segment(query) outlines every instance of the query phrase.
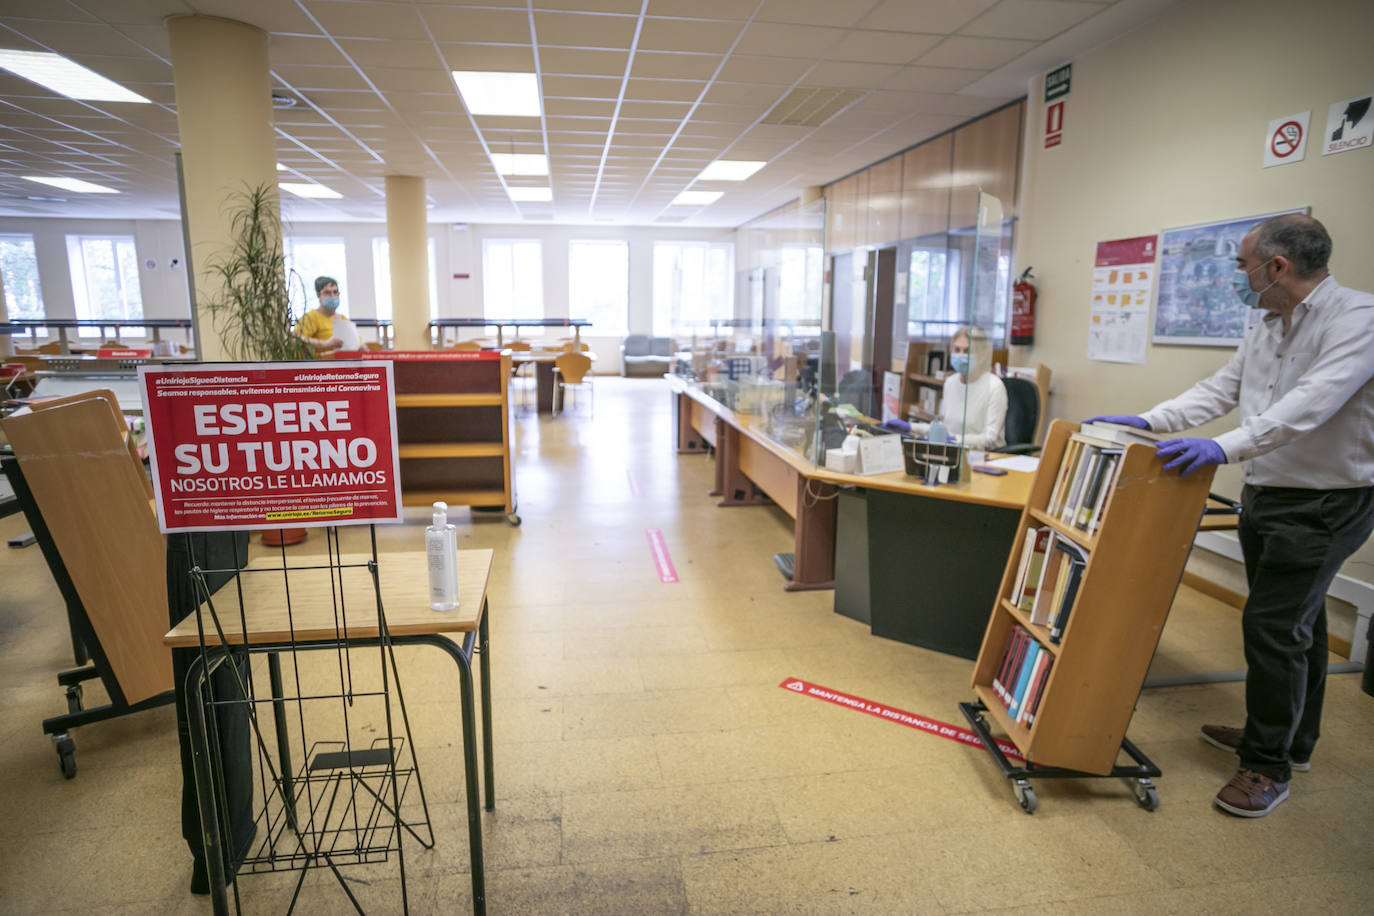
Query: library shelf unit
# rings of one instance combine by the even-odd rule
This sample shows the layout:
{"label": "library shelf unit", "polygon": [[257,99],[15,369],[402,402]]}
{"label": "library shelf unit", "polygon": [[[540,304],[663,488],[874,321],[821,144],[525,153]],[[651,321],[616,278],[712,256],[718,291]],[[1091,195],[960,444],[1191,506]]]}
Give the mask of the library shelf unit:
{"label": "library shelf unit", "polygon": [[[1130,779],[1140,806],[1152,811],[1160,801],[1151,780],[1161,772],[1125,735],[1204,510],[1214,469],[1209,467],[1185,477],[1164,470],[1152,446],[1128,444],[1103,500],[1099,524],[1091,535],[1047,512],[1072,437],[1079,426],[1057,419],[1051,426],[970,682],[977,700],[959,704],[963,715],[1008,779],[1023,810],[1033,814],[1037,804],[1030,778],[1113,777]],[[1088,555],[1059,643],[1051,641],[1049,628],[1030,624],[1030,616],[1011,601],[1028,529],[1045,527],[1081,547]],[[1026,630],[1047,654],[1051,665],[1030,726],[1013,717],[994,687],[1014,625]],[[997,745],[988,720],[1005,734],[1027,762],[1016,768]],[[1134,765],[1117,765],[1118,753],[1126,752]]]}
{"label": "library shelf unit", "polygon": [[363,354],[365,359],[389,359],[393,362],[396,396],[397,432],[403,506],[426,506],[441,500],[452,505],[504,511],[509,524],[520,525],[511,473],[509,409],[506,380],[511,372],[509,351],[374,351]]}

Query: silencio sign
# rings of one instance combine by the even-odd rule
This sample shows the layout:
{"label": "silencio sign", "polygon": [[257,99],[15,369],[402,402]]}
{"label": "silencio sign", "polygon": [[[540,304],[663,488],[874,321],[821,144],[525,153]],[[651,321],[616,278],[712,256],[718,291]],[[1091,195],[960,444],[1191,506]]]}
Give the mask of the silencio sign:
{"label": "silencio sign", "polygon": [[232,363],[185,366],[140,366],[139,373],[159,524],[163,532],[311,527],[402,521],[392,365],[388,362],[335,361],[283,363]]}

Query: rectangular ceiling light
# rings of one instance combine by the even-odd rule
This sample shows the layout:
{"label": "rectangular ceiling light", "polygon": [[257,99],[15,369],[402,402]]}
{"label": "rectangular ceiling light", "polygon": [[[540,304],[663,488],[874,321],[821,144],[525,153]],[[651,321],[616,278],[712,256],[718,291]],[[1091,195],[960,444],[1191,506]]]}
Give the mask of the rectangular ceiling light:
{"label": "rectangular ceiling light", "polygon": [[312,183],[302,183],[280,182],[278,187],[300,197],[315,199],[338,199],[342,197],[340,193],[323,185]]}
{"label": "rectangular ceiling light", "polygon": [[553,200],[551,187],[510,187],[508,191],[511,199],[518,202],[548,202]]}
{"label": "rectangular ceiling light", "polygon": [[451,71],[468,112],[474,116],[539,117],[542,113],[541,101],[536,75],[531,73],[492,72],[488,71]]}
{"label": "rectangular ceiling light", "polygon": [[150,103],[148,99],[56,53],[9,49],[0,49],[0,66],[23,78],[73,99],[92,101]]}
{"label": "rectangular ceiling light", "polygon": [[547,155],[540,154],[492,153],[491,158],[495,167],[500,174],[508,176],[546,176],[550,173]]}
{"label": "rectangular ceiling light", "polygon": [[24,176],[26,180],[47,185],[69,191],[84,193],[117,194],[117,190],[75,178],[35,176]]}
{"label": "rectangular ceiling light", "polygon": [[698,177],[698,181],[744,181],[766,165],[766,161],[732,160],[721,159],[709,164]]}
{"label": "rectangular ceiling light", "polygon": [[682,192],[672,201],[672,205],[681,206],[699,206],[711,204],[724,195],[722,191],[702,191],[690,190]]}

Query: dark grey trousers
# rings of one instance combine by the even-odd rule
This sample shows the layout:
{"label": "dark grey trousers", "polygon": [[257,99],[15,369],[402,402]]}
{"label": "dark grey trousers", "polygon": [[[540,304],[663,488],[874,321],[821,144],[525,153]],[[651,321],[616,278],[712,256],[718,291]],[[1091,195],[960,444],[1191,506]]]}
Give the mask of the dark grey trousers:
{"label": "dark grey trousers", "polygon": [[1247,720],[1238,752],[1241,766],[1285,783],[1291,777],[1291,760],[1309,760],[1319,735],[1327,665],[1326,591],[1345,560],[1367,540],[1374,528],[1374,487],[1328,490],[1244,486],[1238,533],[1243,552],[1250,592],[1243,611],[1243,640],[1248,669],[1246,685]]}

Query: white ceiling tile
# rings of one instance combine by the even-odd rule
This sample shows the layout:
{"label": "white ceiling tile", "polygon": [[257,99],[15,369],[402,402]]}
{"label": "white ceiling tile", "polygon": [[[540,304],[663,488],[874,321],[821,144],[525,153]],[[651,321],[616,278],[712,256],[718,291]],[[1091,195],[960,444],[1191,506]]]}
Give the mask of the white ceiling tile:
{"label": "white ceiling tile", "polygon": [[981,37],[1046,40],[1078,24],[1106,8],[1106,4],[1098,4],[1057,0],[1005,0],[960,29],[960,34]]}
{"label": "white ceiling tile", "polygon": [[269,61],[271,65],[316,65],[335,66],[344,65],[348,63],[328,39],[320,37],[289,35],[270,35],[269,40]]}
{"label": "white ceiling tile", "polygon": [[972,38],[951,36],[915,61],[921,66],[936,67],[959,67],[985,69],[995,69],[1017,58],[1036,46],[1035,42],[1029,41],[987,38]]}
{"label": "white ceiling tile", "polygon": [[702,94],[708,84],[703,81],[630,79],[627,84],[626,98],[641,101],[695,102]]}
{"label": "white ceiling tile", "polygon": [[314,89],[358,90],[366,89],[367,85],[360,74],[355,68],[346,66],[279,66],[273,68],[274,84],[285,85],[297,90],[307,91]]}
{"label": "white ceiling tile", "polygon": [[769,56],[792,57],[813,59],[822,55],[845,36],[845,30],[834,28],[755,22],[749,26],[736,49],[737,53]]}
{"label": "white ceiling tile", "polygon": [[732,105],[737,104],[773,106],[785,93],[784,87],[763,85],[757,86],[736,83],[728,84],[714,83],[703,100],[707,103]]}
{"label": "white ceiling tile", "polygon": [[753,11],[755,5],[737,0],[649,0],[647,15],[658,17],[674,17],[731,20],[744,20],[749,18]]}
{"label": "white ceiling tile", "polygon": [[11,42],[14,32],[65,56],[97,55],[110,57],[127,56],[139,57],[146,56],[147,52],[111,27],[103,24],[75,22],[49,22],[32,20],[10,22],[13,33],[6,29],[5,44],[10,47],[19,46]]}
{"label": "white ceiling tile", "polygon": [[534,0],[533,5],[536,10],[556,10],[624,14],[638,14],[641,8],[641,0]]}
{"label": "white ceiling tile", "polygon": [[821,61],[807,73],[805,82],[809,85],[824,87],[857,88],[862,89],[875,87],[898,73],[900,68],[895,65],[871,64],[841,61]]}
{"label": "white ceiling tile", "polygon": [[861,28],[898,31],[943,34],[952,33],[995,4],[998,0],[960,0],[954,3],[947,0],[885,0],[882,4],[858,23]]}
{"label": "white ceiling tile", "polygon": [[615,112],[615,99],[598,100],[584,99],[545,98],[544,107],[547,122],[551,123],[559,116],[603,117],[608,118]]}
{"label": "white ceiling tile", "polygon": [[713,54],[673,53],[646,51],[638,51],[635,56],[631,75],[637,78],[645,78],[706,80],[711,78],[723,60],[722,56]]}
{"label": "white ceiling tile", "polygon": [[628,118],[642,118],[666,120],[679,120],[685,116],[690,107],[690,103],[683,102],[626,100],[621,106],[621,116]]}
{"label": "white ceiling tile", "polygon": [[423,69],[404,69],[380,67],[368,67],[365,72],[369,80],[379,89],[386,93],[399,92],[447,93],[456,100],[458,95],[457,89],[450,73],[437,67],[431,70]]}
{"label": "white ceiling tile", "polygon": [[461,70],[535,73],[533,45],[489,45],[466,43],[446,43],[441,46],[446,68],[452,70]]}
{"label": "white ceiling tile", "polygon": [[837,2],[833,0],[765,0],[756,21],[849,28],[865,13],[871,4],[856,2]]}
{"label": "white ceiling tile", "polygon": [[939,41],[941,36],[909,33],[887,32],[867,30],[852,30],[836,45],[826,52],[825,58],[833,60],[875,63],[906,64],[931,48]]}
{"label": "white ceiling tile", "polygon": [[986,73],[985,70],[926,67],[925,65],[905,68],[881,84],[882,89],[909,90],[938,93],[955,92],[965,87]]}
{"label": "white ceiling tile", "polygon": [[726,60],[717,78],[718,81],[746,84],[753,83],[787,86],[795,84],[814,63],[813,59],[773,57],[732,54]]}
{"label": "white ceiling tile", "polygon": [[443,58],[432,43],[425,41],[383,40],[368,40],[351,38],[339,40],[339,45],[357,65],[365,69],[371,67],[418,68],[436,68],[443,65]]}
{"label": "white ceiling tile", "polygon": [[528,13],[524,10],[476,9],[450,5],[427,5],[419,8],[420,16],[428,26],[435,40],[442,42],[497,43],[528,44],[532,42]]}
{"label": "white ceiling tile", "polygon": [[316,18],[326,33],[338,38],[349,37],[363,37],[377,39],[427,40],[428,36],[414,7],[409,4],[374,2],[366,0],[307,0],[306,7]]}
{"label": "white ceiling tile", "polygon": [[559,130],[583,132],[590,131],[604,133],[610,129],[611,122],[608,111],[608,116],[603,118],[593,117],[583,117],[549,116],[545,118],[545,124],[549,130]]}
{"label": "white ceiling tile", "polygon": [[539,72],[546,78],[551,75],[569,75],[623,77],[629,58],[629,51],[554,47],[540,47],[539,54]]}
{"label": "white ceiling tile", "polygon": [[622,80],[606,77],[560,76],[548,76],[541,79],[542,90],[545,97],[582,98],[605,98],[614,99],[618,97]]}
{"label": "white ceiling tile", "polygon": [[626,112],[622,111],[622,115],[617,123],[617,129],[638,134],[672,135],[680,123],[681,113],[676,117],[641,117],[627,116]]}
{"label": "white ceiling tile", "polygon": [[628,49],[633,39],[636,22],[636,17],[554,12],[535,12],[534,16],[536,39],[541,46],[546,45],[595,48]]}
{"label": "white ceiling tile", "polygon": [[721,54],[729,50],[739,33],[741,25],[731,22],[646,18],[641,33],[638,47],[645,50],[711,53]]}

